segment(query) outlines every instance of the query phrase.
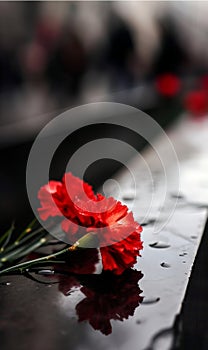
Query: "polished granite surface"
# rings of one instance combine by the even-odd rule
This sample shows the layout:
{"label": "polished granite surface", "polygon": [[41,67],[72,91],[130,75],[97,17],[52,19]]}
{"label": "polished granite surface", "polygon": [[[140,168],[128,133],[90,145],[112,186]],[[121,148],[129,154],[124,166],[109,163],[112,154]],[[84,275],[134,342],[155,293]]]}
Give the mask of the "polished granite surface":
{"label": "polished granite surface", "polygon": [[[201,240],[207,216],[206,188],[207,182],[207,162],[205,158],[207,145],[204,140],[208,124],[204,122],[204,127],[195,132],[197,127],[194,123],[185,119],[180,122],[171,132],[169,136],[174,144],[179,160],[182,181],[179,195],[176,191],[174,181],[168,191],[164,210],[159,214],[157,197],[161,195],[161,189],[164,184],[159,165],[151,150],[143,153],[144,158],[152,167],[155,200],[148,215],[144,220],[150,185],[143,162],[135,160],[131,163],[137,177],[140,196],[133,199],[132,192],[132,184],[126,173],[122,172],[115,180],[120,183],[122,191],[118,192],[115,183],[111,182],[105,190],[121,199],[132,208],[136,219],[143,224],[143,233],[144,249],[134,270],[127,271],[123,276],[118,277],[104,274],[100,275],[86,276],[67,275],[62,273],[56,274],[47,269],[24,276],[5,276],[0,278],[0,302],[1,316],[0,320],[1,338],[1,349],[6,350],[21,349],[41,350],[72,349],[77,350],[118,349],[125,350],[170,349],[175,339],[175,328],[177,324],[177,317],[180,313],[193,263]],[[162,223],[166,221],[165,225],[159,231],[154,223]],[[163,140],[159,139],[157,145],[163,149]],[[175,205],[173,213],[170,215],[173,204]],[[170,164],[169,172],[173,171]],[[170,218],[167,222],[167,212]]]}

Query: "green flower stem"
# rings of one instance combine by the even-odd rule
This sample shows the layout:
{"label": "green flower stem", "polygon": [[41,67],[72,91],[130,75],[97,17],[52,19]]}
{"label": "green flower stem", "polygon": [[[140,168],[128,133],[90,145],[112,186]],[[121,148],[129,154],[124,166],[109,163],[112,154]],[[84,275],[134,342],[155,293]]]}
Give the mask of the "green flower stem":
{"label": "green flower stem", "polygon": [[[0,271],[0,275],[18,270],[22,273],[26,269],[37,264],[44,263],[50,263],[50,259],[55,259],[59,256],[63,255],[69,252],[69,251],[73,251],[77,249],[79,246],[83,248],[95,247],[95,243],[96,243],[98,247],[98,240],[97,236],[95,232],[89,232],[84,236],[79,239],[75,244],[69,247],[65,248],[58,252],[47,256],[32,260],[23,262],[13,266],[7,268]],[[30,251],[37,249],[37,248],[34,244],[34,246],[30,248],[33,249]],[[26,255],[24,250],[24,256]],[[43,241],[42,244],[44,243]]]}
{"label": "green flower stem", "polygon": [[[26,263],[28,263],[27,266],[25,266],[21,267],[20,265],[24,264],[19,264],[9,267],[8,268],[1,271],[0,272],[0,277],[4,274],[19,274],[19,273],[23,274],[26,272],[28,272],[30,267],[29,261]],[[57,260],[53,259],[55,260],[40,261],[35,262],[35,264],[30,265],[33,266],[34,266],[38,268],[38,266],[42,268],[42,267],[49,266],[52,264],[66,264],[66,262],[62,260]],[[34,261],[36,260],[38,260],[39,259],[35,259]],[[31,262],[33,262],[33,261],[32,259]],[[33,272],[32,270],[31,272]]]}
{"label": "green flower stem", "polygon": [[44,234],[37,236],[37,239],[33,240],[30,245],[25,245],[17,248],[7,254],[3,255],[0,259],[0,263],[12,262],[13,261],[21,258],[27,255],[33,251],[37,249],[44,244],[47,240],[47,239]]}
{"label": "green flower stem", "polygon": [[[56,257],[66,253],[71,249],[69,248],[75,247],[73,245],[72,247],[68,247],[56,253],[43,257],[37,259],[29,260],[31,261],[26,261],[22,263],[9,267],[0,271],[0,275],[18,270],[22,273],[24,272],[24,270],[32,266],[42,263],[50,263],[50,259],[55,259]],[[72,249],[74,250],[76,248]]]}
{"label": "green flower stem", "polygon": [[36,222],[36,219],[33,219],[31,223],[27,226],[25,230],[23,230],[23,231],[15,241],[14,243],[15,245],[19,243],[25,236],[26,235],[32,231],[32,229]]}
{"label": "green flower stem", "polygon": [[[37,234],[43,232],[44,232],[44,235],[48,235],[48,234],[45,230],[45,229],[41,227],[33,232],[29,235],[25,237],[20,241],[16,240],[13,244],[6,248],[3,252],[3,254],[7,253],[8,253],[17,249],[17,248],[21,248],[22,250],[22,246],[27,244],[32,241],[32,238],[37,237]],[[0,254],[0,258],[2,255],[2,254]]]}
{"label": "green flower stem", "polygon": [[[15,239],[14,245],[19,245],[26,242],[35,236],[39,233],[44,231],[46,230],[42,227],[34,231],[28,235],[23,237],[23,236],[21,237],[20,235],[19,237],[16,241]],[[28,231],[27,233],[29,233]]]}
{"label": "green flower stem", "polygon": [[9,242],[11,238],[12,234],[14,230],[14,223],[12,223],[11,227],[4,233],[0,239],[0,245],[3,242],[2,246],[0,248],[0,252],[2,252],[6,249],[5,248]]}

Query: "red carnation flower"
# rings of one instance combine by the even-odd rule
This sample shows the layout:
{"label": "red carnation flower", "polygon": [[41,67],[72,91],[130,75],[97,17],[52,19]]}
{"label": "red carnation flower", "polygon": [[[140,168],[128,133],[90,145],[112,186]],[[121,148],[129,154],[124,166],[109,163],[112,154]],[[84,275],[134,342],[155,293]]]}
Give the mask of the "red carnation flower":
{"label": "red carnation flower", "polygon": [[167,73],[160,76],[156,79],[156,86],[159,93],[164,96],[171,97],[175,96],[179,91],[180,89],[181,84],[179,79],[176,75],[169,73]]}
{"label": "red carnation flower", "polygon": [[[89,185],[70,174],[65,174],[62,182],[58,182],[50,181],[48,185],[42,187],[39,192],[38,196],[42,206],[39,210],[41,219],[45,220],[51,216],[66,216],[62,221],[62,228],[67,234],[70,239],[74,242],[80,239],[85,233],[94,231],[97,235],[98,240],[102,257],[103,269],[112,271],[116,274],[120,274],[126,269],[134,265],[142,247],[142,243],[140,238],[140,234],[142,230],[141,226],[135,221],[131,212],[129,214],[127,206],[123,205],[118,201],[113,198],[106,198],[100,194],[95,195]],[[69,184],[71,186],[70,197],[68,193]]]}

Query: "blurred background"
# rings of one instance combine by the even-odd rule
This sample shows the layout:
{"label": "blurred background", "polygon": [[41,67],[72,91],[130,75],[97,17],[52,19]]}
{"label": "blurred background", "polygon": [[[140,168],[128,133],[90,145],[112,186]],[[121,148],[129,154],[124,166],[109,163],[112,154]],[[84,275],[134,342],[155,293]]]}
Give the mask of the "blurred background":
{"label": "blurred background", "polygon": [[[14,219],[18,224],[27,223],[32,215],[25,188],[25,172],[29,151],[33,141],[43,126],[55,116],[67,109],[85,103],[100,101],[113,101],[132,105],[148,113],[166,129],[186,110],[192,118],[200,119],[206,115],[208,108],[208,3],[197,1],[193,2],[127,1],[103,2],[98,1],[36,2],[8,2],[0,1],[0,155],[1,159],[0,176],[0,191],[1,195],[0,208],[2,228],[7,227]],[[88,172],[86,180],[92,183],[96,188],[119,168],[118,164],[110,162],[99,167],[95,166]],[[83,143],[96,137],[98,131],[95,127],[94,131],[83,132],[73,139],[73,151],[80,146],[80,139]],[[132,140],[133,146],[140,150],[145,146],[144,140],[137,140],[127,135],[127,141]],[[55,171],[53,176],[60,179],[60,171]]]}

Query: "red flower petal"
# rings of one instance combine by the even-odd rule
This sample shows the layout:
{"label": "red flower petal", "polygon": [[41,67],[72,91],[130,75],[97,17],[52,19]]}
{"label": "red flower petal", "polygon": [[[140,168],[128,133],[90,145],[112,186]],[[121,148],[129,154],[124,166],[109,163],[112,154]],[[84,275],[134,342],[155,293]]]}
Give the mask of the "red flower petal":
{"label": "red flower petal", "polygon": [[106,270],[112,271],[116,274],[122,274],[125,269],[132,267],[136,263],[136,259],[140,254],[140,250],[142,250],[142,243],[140,239],[140,233],[142,229],[140,227],[139,229],[128,236],[128,237],[121,241],[106,247],[100,247],[102,257],[103,269]]}
{"label": "red flower petal", "polygon": [[48,181],[50,182],[46,185],[40,188],[38,195],[38,197],[40,201],[41,206],[38,210],[40,217],[42,220],[46,220],[50,217],[60,216],[61,214],[53,198],[53,194],[56,194],[58,190],[62,187],[62,183],[57,181]]}

